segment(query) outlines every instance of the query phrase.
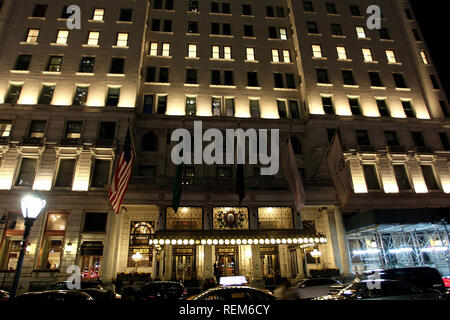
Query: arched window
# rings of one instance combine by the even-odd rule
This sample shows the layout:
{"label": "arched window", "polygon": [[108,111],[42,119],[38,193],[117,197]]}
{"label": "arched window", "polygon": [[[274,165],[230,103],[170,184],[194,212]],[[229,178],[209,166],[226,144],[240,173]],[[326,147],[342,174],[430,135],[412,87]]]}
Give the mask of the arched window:
{"label": "arched window", "polygon": [[302,147],[300,142],[299,141],[296,137],[291,137],[291,142],[293,150],[295,155],[301,155],[302,153]]}
{"label": "arched window", "polygon": [[142,139],[141,151],[149,151],[156,152],[158,148],[158,139],[156,135],[150,132],[149,131]]}

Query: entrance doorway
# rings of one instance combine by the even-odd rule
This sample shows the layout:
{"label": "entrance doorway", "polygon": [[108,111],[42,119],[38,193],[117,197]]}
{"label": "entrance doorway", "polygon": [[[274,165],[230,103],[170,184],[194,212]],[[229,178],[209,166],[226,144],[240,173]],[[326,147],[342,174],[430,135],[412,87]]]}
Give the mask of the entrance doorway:
{"label": "entrance doorway", "polygon": [[189,247],[182,247],[174,246],[172,254],[172,273],[174,278],[183,280],[190,280],[194,278],[195,266],[195,246]]}
{"label": "entrance doorway", "polygon": [[277,277],[281,275],[279,260],[278,246],[261,246],[260,249],[261,269],[263,277]]}
{"label": "entrance doorway", "polygon": [[218,263],[219,275],[220,277],[231,276],[235,276],[239,274],[239,265],[238,246],[216,246],[216,260]]}

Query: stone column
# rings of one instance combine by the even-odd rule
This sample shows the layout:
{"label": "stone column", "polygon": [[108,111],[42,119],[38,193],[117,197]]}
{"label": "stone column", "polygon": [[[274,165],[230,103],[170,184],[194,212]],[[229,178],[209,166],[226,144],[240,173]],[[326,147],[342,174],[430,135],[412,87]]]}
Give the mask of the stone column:
{"label": "stone column", "polygon": [[341,212],[337,207],[334,211],[335,218],[337,231],[339,251],[340,253],[340,258],[342,267],[341,271],[346,275],[351,274],[351,257],[350,259],[348,244],[343,219],[343,217]]}
{"label": "stone column", "polygon": [[259,245],[257,245],[253,244],[252,246],[251,244],[252,256],[252,275],[254,280],[261,280],[262,278],[261,266],[260,255],[260,249]]}
{"label": "stone column", "polygon": [[298,248],[296,249],[296,253],[298,268],[298,273],[297,277],[300,278],[302,278],[306,276],[303,263],[303,250]]}
{"label": "stone column", "polygon": [[151,276],[152,280],[154,280],[156,279],[157,261],[156,257],[157,253],[158,252],[154,249],[152,249],[152,254],[153,252],[152,259],[152,272]]}
{"label": "stone column", "polygon": [[109,214],[106,237],[104,242],[103,257],[103,264],[102,279],[109,280],[116,276],[116,262],[118,259],[118,243],[120,236],[120,223],[122,215],[118,215],[110,210],[108,214]]}
{"label": "stone column", "polygon": [[213,267],[215,262],[213,258],[214,255],[213,252],[214,249],[212,245],[204,245],[203,248],[204,252],[203,267],[203,279],[213,277],[214,275],[214,271]]}
{"label": "stone column", "polygon": [[287,245],[278,245],[279,257],[281,276],[284,277],[290,278],[292,276],[292,272],[291,272],[289,256]]}

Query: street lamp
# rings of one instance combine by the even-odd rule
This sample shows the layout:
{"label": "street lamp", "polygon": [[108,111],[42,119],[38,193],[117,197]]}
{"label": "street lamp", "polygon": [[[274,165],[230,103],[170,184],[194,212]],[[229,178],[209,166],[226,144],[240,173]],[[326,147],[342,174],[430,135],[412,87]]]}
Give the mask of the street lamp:
{"label": "street lamp", "polygon": [[25,196],[21,200],[21,206],[22,214],[25,220],[25,229],[23,234],[23,238],[21,244],[21,249],[16,269],[13,285],[10,295],[10,299],[14,299],[16,294],[19,282],[21,270],[28,241],[29,234],[35,220],[41,212],[47,202],[36,195],[30,194]]}
{"label": "street lamp", "polygon": [[136,253],[132,255],[132,259],[135,263],[136,273],[138,272],[138,263],[142,260],[142,256],[140,252],[136,252]]}
{"label": "street lamp", "polygon": [[318,249],[314,249],[314,250],[310,252],[311,256],[315,259],[316,267],[318,269],[319,269],[318,262],[318,258],[322,256],[322,252],[317,250]]}

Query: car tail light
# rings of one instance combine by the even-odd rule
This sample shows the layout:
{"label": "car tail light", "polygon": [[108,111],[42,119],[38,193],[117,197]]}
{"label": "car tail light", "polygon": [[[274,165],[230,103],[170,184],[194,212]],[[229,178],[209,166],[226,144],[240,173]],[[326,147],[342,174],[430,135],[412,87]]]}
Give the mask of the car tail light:
{"label": "car tail light", "polygon": [[187,291],[185,288],[182,293],[182,295],[187,295]]}

